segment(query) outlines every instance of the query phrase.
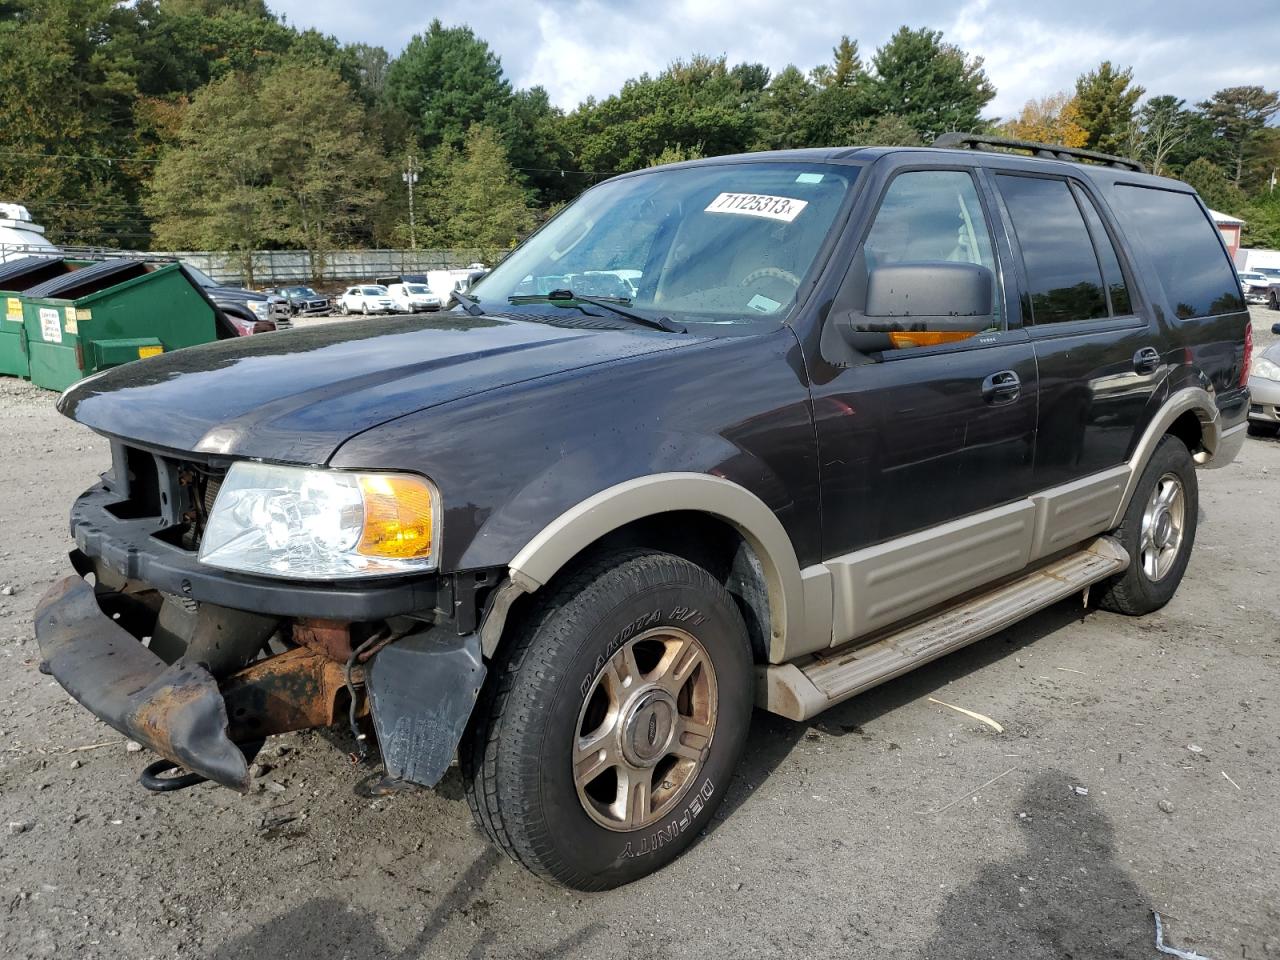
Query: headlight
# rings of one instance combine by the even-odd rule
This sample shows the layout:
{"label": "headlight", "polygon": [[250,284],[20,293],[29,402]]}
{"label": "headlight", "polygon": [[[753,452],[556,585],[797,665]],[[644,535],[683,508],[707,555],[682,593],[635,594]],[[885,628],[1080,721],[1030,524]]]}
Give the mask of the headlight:
{"label": "headlight", "polygon": [[246,303],[250,311],[256,316],[261,319],[267,319],[269,315],[269,304],[265,301],[248,300]]}
{"label": "headlight", "polygon": [[1269,380],[1280,381],[1280,365],[1264,356],[1254,361],[1252,371],[1252,375]]}
{"label": "headlight", "polygon": [[232,465],[219,491],[201,542],[199,561],[228,570],[299,579],[335,579],[429,570],[436,567],[440,507],[435,487],[422,477],[399,474],[358,473],[241,462]]}

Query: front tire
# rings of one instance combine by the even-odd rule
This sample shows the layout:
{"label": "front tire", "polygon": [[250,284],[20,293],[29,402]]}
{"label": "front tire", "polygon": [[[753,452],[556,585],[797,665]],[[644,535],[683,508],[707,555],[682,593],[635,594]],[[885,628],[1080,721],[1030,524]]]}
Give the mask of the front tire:
{"label": "front tire", "polygon": [[725,795],[745,742],[754,703],[754,666],[745,625],[732,597],[704,569],[669,554],[632,550],[610,554],[584,566],[534,601],[536,605],[499,654],[459,752],[468,802],[479,825],[508,856],[544,879],[579,890],[603,890],[636,880],[670,863],[693,842]]}
{"label": "front tire", "polygon": [[1177,437],[1164,435],[1142,474],[1119,527],[1113,534],[1128,551],[1131,561],[1127,571],[1107,582],[1098,604],[1104,609],[1128,615],[1143,615],[1162,608],[1171,600],[1182,579],[1194,545],[1198,516],[1198,484],[1193,460],[1185,444]]}

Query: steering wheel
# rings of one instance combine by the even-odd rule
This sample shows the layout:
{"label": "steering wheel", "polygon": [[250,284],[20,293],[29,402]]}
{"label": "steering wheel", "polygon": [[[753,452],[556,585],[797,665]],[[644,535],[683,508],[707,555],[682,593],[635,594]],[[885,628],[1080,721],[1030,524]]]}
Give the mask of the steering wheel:
{"label": "steering wheel", "polygon": [[789,283],[798,290],[801,283],[800,279],[790,272],[781,268],[769,266],[756,269],[747,274],[740,282],[740,287],[747,287],[756,280],[766,277],[773,277]]}

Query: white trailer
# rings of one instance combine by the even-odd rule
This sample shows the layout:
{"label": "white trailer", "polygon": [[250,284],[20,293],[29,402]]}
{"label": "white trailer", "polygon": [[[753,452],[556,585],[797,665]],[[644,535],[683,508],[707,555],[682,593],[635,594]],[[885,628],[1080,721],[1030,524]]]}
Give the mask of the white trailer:
{"label": "white trailer", "polygon": [[1245,248],[1237,251],[1235,255],[1235,264],[1238,271],[1256,271],[1262,269],[1270,271],[1280,269],[1280,250]]}

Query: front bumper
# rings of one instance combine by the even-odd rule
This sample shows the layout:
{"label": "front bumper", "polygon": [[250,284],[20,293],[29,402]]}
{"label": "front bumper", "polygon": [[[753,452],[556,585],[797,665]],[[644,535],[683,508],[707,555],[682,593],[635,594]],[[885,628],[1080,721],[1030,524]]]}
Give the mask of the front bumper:
{"label": "front bumper", "polygon": [[1249,411],[1249,419],[1254,422],[1280,424],[1280,382],[1253,376],[1249,381],[1250,402]]}
{"label": "front bumper", "polygon": [[43,659],[42,670],[50,674],[83,706],[114,729],[150,748],[161,756],[215,782],[242,791],[249,790],[249,772],[244,752],[228,737],[228,713],[216,680],[202,666],[181,661],[168,665],[144,646],[100,608],[93,588],[79,576],[68,576],[54,585],[42,598],[35,613],[35,631]]}

